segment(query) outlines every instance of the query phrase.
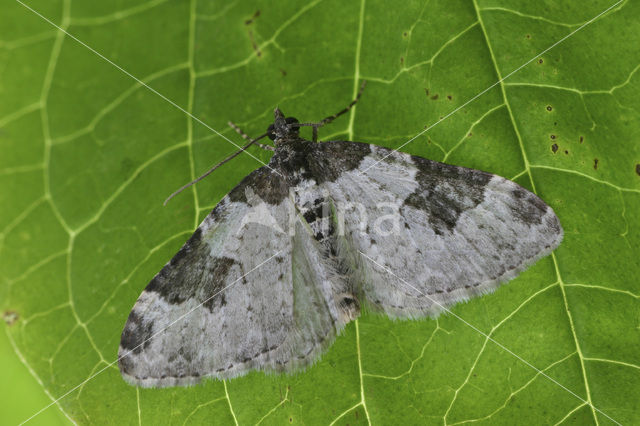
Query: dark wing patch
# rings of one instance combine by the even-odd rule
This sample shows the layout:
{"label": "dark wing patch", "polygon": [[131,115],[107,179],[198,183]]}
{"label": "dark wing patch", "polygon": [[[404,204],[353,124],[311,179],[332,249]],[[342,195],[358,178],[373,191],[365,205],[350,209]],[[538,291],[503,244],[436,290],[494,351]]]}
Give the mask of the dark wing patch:
{"label": "dark wing patch", "polygon": [[444,164],[414,156],[412,158],[418,170],[416,176],[418,186],[414,192],[405,200],[405,204],[428,212],[429,216],[429,221],[437,235],[441,235],[454,229],[461,214],[466,211],[474,208],[484,200],[484,190],[492,176],[488,173],[476,170]]}
{"label": "dark wing patch", "polygon": [[171,304],[180,304],[190,299],[203,303],[212,302],[208,299],[212,295],[217,293],[223,288],[228,272],[235,263],[233,259],[225,257],[211,257],[210,252],[210,246],[201,238],[202,230],[200,226],[174,257],[170,261],[152,280],[144,290],[157,293],[166,301]]}
{"label": "dark wing patch", "polygon": [[274,161],[272,161],[269,166],[262,167],[254,171],[243,179],[228,195],[231,202],[247,202],[245,191],[249,186],[254,192],[259,197],[265,202],[272,205],[278,205],[288,194],[289,184],[282,174],[278,174],[276,169],[270,168]]}
{"label": "dark wing patch", "polygon": [[530,225],[541,225],[542,219],[548,208],[548,206],[538,197],[534,194],[521,188],[517,188],[512,191],[513,196],[516,201],[510,207],[513,215],[521,221]]}
{"label": "dark wing patch", "polygon": [[314,144],[309,163],[310,171],[318,184],[328,181],[334,181],[339,178],[342,173],[353,170],[359,166],[364,158],[371,153],[371,145],[364,143],[341,141],[333,141]]}
{"label": "dark wing patch", "polygon": [[149,340],[153,334],[153,322],[145,321],[143,317],[139,315],[134,311],[131,311],[121,337],[121,345],[123,348],[136,354],[140,353],[149,344]]}

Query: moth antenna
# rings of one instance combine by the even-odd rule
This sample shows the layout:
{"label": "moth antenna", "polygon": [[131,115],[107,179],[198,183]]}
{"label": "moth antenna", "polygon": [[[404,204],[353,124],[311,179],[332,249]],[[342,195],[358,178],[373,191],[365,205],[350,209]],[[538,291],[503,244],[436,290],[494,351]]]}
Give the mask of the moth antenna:
{"label": "moth antenna", "polygon": [[317,129],[331,122],[342,115],[349,111],[359,100],[363,92],[367,82],[366,80],[363,80],[359,90],[354,100],[346,107],[337,113],[331,116],[327,117],[319,122],[315,123],[298,123],[294,126],[300,127],[309,126],[313,128],[313,142],[317,142]]}
{"label": "moth antenna", "polygon": [[355,99],[351,101],[349,105],[342,110],[337,113],[322,120],[317,124],[323,125],[327,124],[349,111],[359,100],[366,86],[367,81],[363,80]]}
{"label": "moth antenna", "polygon": [[267,136],[267,133],[266,133],[252,140],[237,151],[227,157],[223,160],[212,167],[202,175],[190,182],[184,185],[180,188],[174,192],[163,202],[163,206],[166,206],[169,201],[174,197],[179,194],[186,189],[195,184],[206,177],[218,168],[238,155],[247,149],[259,140]]}
{"label": "moth antenna", "polygon": [[[230,121],[229,120],[228,124],[231,128],[235,130],[242,138],[248,141],[252,140],[251,139],[247,134],[234,123]],[[263,149],[271,151],[274,151],[274,148],[272,146],[263,144],[261,143],[256,143],[256,145]]]}

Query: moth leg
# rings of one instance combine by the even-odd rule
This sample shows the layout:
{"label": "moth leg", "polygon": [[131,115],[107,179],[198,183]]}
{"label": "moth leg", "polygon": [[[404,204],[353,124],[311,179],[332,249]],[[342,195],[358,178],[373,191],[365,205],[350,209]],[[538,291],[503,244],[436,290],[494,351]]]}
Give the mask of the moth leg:
{"label": "moth leg", "polygon": [[331,122],[342,115],[348,112],[359,100],[363,92],[366,85],[366,80],[363,80],[355,99],[346,107],[337,113],[325,118],[319,122],[315,123],[303,123],[297,124],[298,127],[309,126],[313,127],[313,142],[317,142],[318,128],[323,126]]}
{"label": "moth leg", "polygon": [[324,125],[321,121],[317,123],[296,123],[295,126],[298,127],[312,127],[313,131],[313,135],[312,140],[313,142],[317,142],[318,128]]}
{"label": "moth leg", "polygon": [[[251,139],[250,137],[235,124],[229,120],[228,124],[231,128],[235,130],[242,138],[248,141],[252,140]],[[254,144],[265,150],[274,151],[274,149],[272,146],[264,144],[257,142],[254,143]]]}

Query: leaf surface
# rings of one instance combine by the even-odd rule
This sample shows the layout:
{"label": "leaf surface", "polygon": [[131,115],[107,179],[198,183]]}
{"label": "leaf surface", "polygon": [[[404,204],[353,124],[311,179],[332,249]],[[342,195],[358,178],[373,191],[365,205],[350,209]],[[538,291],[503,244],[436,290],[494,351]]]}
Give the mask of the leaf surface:
{"label": "leaf surface", "polygon": [[[341,424],[442,423],[529,424],[632,424],[640,417],[640,231],[640,2],[625,1],[546,52],[553,45],[612,5],[611,1],[549,3],[499,0],[409,1],[396,8],[383,1],[221,2],[154,0],[144,2],[44,0],[28,2],[31,7],[159,93],[161,97],[12,0],[1,0],[0,37],[0,292],[3,312],[16,312],[19,319],[4,329],[48,393],[57,397],[84,383],[58,404],[77,423],[138,423]],[[318,364],[296,375],[253,374],[225,383],[213,380],[191,388],[139,390],[124,383],[114,364],[123,323],[142,289],[220,199],[260,162],[244,154],[162,208],[162,200],[173,191],[234,151],[235,147],[196,120],[201,120],[239,145],[244,141],[225,124],[231,119],[251,136],[265,132],[276,106],[303,121],[317,121],[347,106],[364,79],[369,83],[357,108],[320,131],[320,139],[364,141],[505,176],[536,192],[558,213],[566,234],[559,249],[497,292],[454,307],[455,313],[545,374],[536,371],[452,315],[416,321],[394,321],[368,313],[349,326]],[[270,155],[254,147],[249,152],[265,163]],[[423,129],[433,125],[427,132],[403,146]]]}

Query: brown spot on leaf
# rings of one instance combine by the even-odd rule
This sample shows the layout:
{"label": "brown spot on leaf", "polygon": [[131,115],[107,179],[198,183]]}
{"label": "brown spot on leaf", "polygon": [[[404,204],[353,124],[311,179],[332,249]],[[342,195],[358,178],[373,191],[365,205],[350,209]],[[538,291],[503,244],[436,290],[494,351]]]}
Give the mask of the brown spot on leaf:
{"label": "brown spot on leaf", "polygon": [[429,96],[430,92],[428,88],[425,88],[426,97],[427,96]]}
{"label": "brown spot on leaf", "polygon": [[400,57],[400,63],[403,64],[404,62],[404,58],[402,57]]}
{"label": "brown spot on leaf", "polygon": [[11,326],[17,322],[19,318],[19,314],[15,311],[8,310],[3,313],[3,319],[8,326]]}
{"label": "brown spot on leaf", "polygon": [[287,74],[286,70],[285,70],[281,68],[280,67],[280,71],[283,77],[287,75]]}
{"label": "brown spot on leaf", "polygon": [[447,99],[450,100],[452,100],[452,96],[451,95],[447,95]]}
{"label": "brown spot on leaf", "polygon": [[531,38],[531,35],[530,34],[526,34],[526,38],[529,39]]}
{"label": "brown spot on leaf", "polygon": [[638,175],[640,176],[640,163],[636,164],[635,170]]}
{"label": "brown spot on leaf", "polygon": [[439,95],[437,94],[433,94],[435,95],[431,96],[432,101],[433,100],[437,100],[439,97]]}
{"label": "brown spot on leaf", "polygon": [[556,135],[555,134],[551,134],[550,137],[553,141],[554,140],[556,139]]}
{"label": "brown spot on leaf", "polygon": [[566,152],[564,153],[568,155],[569,153],[569,151],[568,150],[563,151]]}
{"label": "brown spot on leaf", "polygon": [[595,171],[596,169],[597,171],[598,165],[599,160],[596,158],[594,158],[594,163],[593,167]]}
{"label": "brown spot on leaf", "polygon": [[579,142],[582,143],[583,143],[584,139],[584,137],[582,136],[579,137]]}
{"label": "brown spot on leaf", "polygon": [[553,153],[555,154],[558,150],[558,145],[554,143],[551,147]]}
{"label": "brown spot on leaf", "polygon": [[262,56],[262,53],[254,38],[253,33],[250,29],[248,32],[251,43],[253,48],[256,53],[257,58]]}
{"label": "brown spot on leaf", "polygon": [[256,11],[252,16],[251,18],[245,21],[245,25],[249,25],[253,23],[255,19],[259,17],[260,15],[260,10],[256,10]]}
{"label": "brown spot on leaf", "polygon": [[542,64],[543,63],[543,59],[541,57],[538,61],[539,64]]}
{"label": "brown spot on leaf", "polygon": [[546,108],[547,111],[552,111],[553,107],[552,109],[552,106],[548,105]]}

